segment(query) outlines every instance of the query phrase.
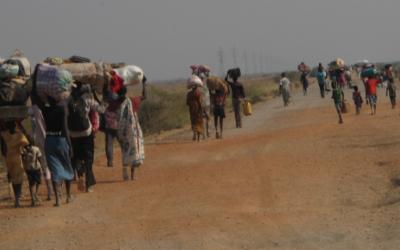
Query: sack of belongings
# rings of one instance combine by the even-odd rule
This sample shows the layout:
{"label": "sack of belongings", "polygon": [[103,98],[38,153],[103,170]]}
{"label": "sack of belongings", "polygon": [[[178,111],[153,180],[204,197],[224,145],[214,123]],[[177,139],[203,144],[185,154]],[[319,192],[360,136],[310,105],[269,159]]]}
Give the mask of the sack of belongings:
{"label": "sack of belongings", "polygon": [[187,81],[187,88],[190,89],[197,86],[198,87],[202,87],[203,85],[203,83],[201,79],[196,75],[192,75]]}
{"label": "sack of belongings", "polygon": [[137,66],[133,65],[129,65],[121,68],[114,69],[114,72],[124,80],[124,85],[134,85],[142,83],[142,82],[144,78],[144,73],[142,69]]}
{"label": "sack of belongings", "polygon": [[92,61],[88,58],[75,55],[74,55],[70,57],[69,60],[70,62],[75,63],[89,63]]}
{"label": "sack of belongings", "polygon": [[14,78],[18,77],[20,69],[18,65],[8,64],[9,63],[5,63],[0,66],[0,79]]}
{"label": "sack of belongings", "polygon": [[194,74],[200,76],[200,74],[205,74],[203,75],[208,76],[211,71],[211,68],[209,66],[205,65],[191,65],[190,68],[192,70],[192,74]]}
{"label": "sack of belongings", "polygon": [[64,59],[60,57],[48,57],[44,60],[44,64],[45,63],[52,65],[60,65],[64,63]]}
{"label": "sack of belongings", "polygon": [[59,68],[55,66],[42,64],[37,66],[36,73],[36,85],[35,83],[36,90],[35,90],[38,96],[43,102],[47,102],[47,95],[53,98],[57,101],[63,101],[69,97],[71,88],[73,83],[73,79],[72,75],[69,71]]}
{"label": "sack of belongings", "polygon": [[311,72],[311,68],[307,65],[304,63],[302,63],[298,65],[298,70],[303,73],[307,73]]}
{"label": "sack of belongings", "polygon": [[218,91],[216,90],[224,91],[224,93],[228,93],[228,84],[222,79],[218,77],[214,76],[211,76],[207,78],[207,86],[210,91]]}
{"label": "sack of belongings", "polygon": [[361,73],[361,77],[363,78],[372,77],[376,75],[377,73],[376,67],[375,69],[371,64],[371,66],[364,68]]}
{"label": "sack of belongings", "polygon": [[0,106],[7,106],[26,105],[27,100],[28,100],[31,89],[31,85],[30,84],[25,82],[25,80],[19,79],[13,79],[9,81],[0,81]]}
{"label": "sack of belongings", "polygon": [[230,78],[232,79],[236,79],[240,77],[241,77],[241,72],[240,68],[232,68],[234,69],[229,69],[227,73]]}
{"label": "sack of belongings", "polygon": [[330,64],[329,62],[329,69],[332,70],[337,70],[342,68],[346,68],[345,63],[343,59],[337,58],[336,60],[331,62]]}
{"label": "sack of belongings", "polygon": [[97,93],[102,93],[103,87],[106,82],[106,77],[104,68],[102,63],[66,63],[56,66],[61,69],[66,70],[71,73],[72,77],[73,77],[74,81],[83,83],[90,84]]}

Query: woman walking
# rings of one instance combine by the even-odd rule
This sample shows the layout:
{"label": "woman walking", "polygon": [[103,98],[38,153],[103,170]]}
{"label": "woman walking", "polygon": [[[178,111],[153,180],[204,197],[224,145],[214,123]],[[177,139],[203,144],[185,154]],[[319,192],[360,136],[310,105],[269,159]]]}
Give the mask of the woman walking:
{"label": "woman walking", "polygon": [[128,171],[130,167],[131,178],[129,179],[134,180],[135,178],[135,169],[141,166],[144,162],[145,157],[144,144],[144,139],[142,130],[139,122],[139,118],[137,112],[140,106],[141,101],[146,98],[145,94],[145,90],[143,90],[143,95],[139,97],[134,98],[130,98],[126,97],[126,86],[120,91],[119,95],[122,102],[119,111],[119,115],[117,135],[117,139],[119,143],[121,148],[123,167],[123,179],[128,182],[129,176]]}
{"label": "woman walking", "polygon": [[187,94],[187,98],[186,103],[189,108],[190,117],[193,134],[193,141],[200,141],[200,137],[204,134],[203,110],[203,101],[201,92],[200,87],[201,89],[201,85],[197,84],[192,84],[191,89]]}
{"label": "woman walking", "polygon": [[67,123],[66,107],[60,103],[57,103],[55,99],[48,97],[48,103],[41,108],[45,122],[46,128],[45,152],[47,163],[51,173],[53,187],[56,199],[55,206],[60,206],[61,190],[62,182],[65,182],[66,192],[67,196],[66,201],[68,203],[72,202],[71,187],[71,182],[75,176],[71,164],[71,155],[72,149],[68,134]]}

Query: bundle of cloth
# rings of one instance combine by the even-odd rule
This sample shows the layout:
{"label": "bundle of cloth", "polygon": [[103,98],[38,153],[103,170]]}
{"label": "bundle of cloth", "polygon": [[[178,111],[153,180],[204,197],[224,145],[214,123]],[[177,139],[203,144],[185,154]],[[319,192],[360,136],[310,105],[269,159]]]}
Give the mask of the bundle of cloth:
{"label": "bundle of cloth", "polygon": [[303,62],[302,62],[298,65],[297,69],[298,67],[298,71],[300,71],[302,73],[307,73],[307,75],[310,71],[311,73],[311,68]]}
{"label": "bundle of cloth", "polygon": [[330,62],[328,66],[329,66],[329,70],[338,70],[346,67],[345,62],[343,59],[339,58],[335,59],[334,61]]}
{"label": "bundle of cloth", "polygon": [[4,60],[0,67],[0,106],[7,106],[26,105],[31,90],[31,86],[28,81],[31,74],[31,70],[29,60],[25,57],[21,55],[14,55],[8,59]]}
{"label": "bundle of cloth", "polygon": [[38,64],[36,68],[34,75],[33,83],[34,93],[40,98],[42,102],[48,102],[47,98],[48,96],[54,99],[58,102],[65,101],[69,97],[71,92],[71,88],[73,87],[74,81],[72,74],[68,71],[60,68],[54,65],[44,64]]}
{"label": "bundle of cloth", "polygon": [[193,64],[195,65],[191,65],[190,68],[192,70],[192,74],[199,76],[203,74],[204,74],[204,76],[208,77],[211,71],[211,68],[209,66],[205,65],[201,65]]}
{"label": "bundle of cloth", "polygon": [[229,69],[227,73],[228,76],[232,79],[233,79],[241,77],[241,69],[239,68],[231,68],[233,69]]}
{"label": "bundle of cloth", "polygon": [[364,64],[361,71],[361,77],[364,78],[372,77],[378,74],[378,72],[375,65],[371,63],[366,63],[368,64]]}
{"label": "bundle of cloth", "polygon": [[113,68],[107,72],[108,78],[108,82],[107,94],[108,98],[112,100],[116,100],[121,90],[123,90],[126,86],[135,85],[146,82],[147,80],[142,69],[140,67],[133,65],[128,65],[118,68]]}
{"label": "bundle of cloth", "polygon": [[187,81],[187,88],[190,89],[194,88],[195,87],[203,87],[204,83],[203,82],[199,76],[193,74]]}
{"label": "bundle of cloth", "polygon": [[208,89],[212,92],[221,91],[222,91],[227,94],[229,90],[228,83],[227,85],[226,81],[216,76],[209,76],[206,81]]}
{"label": "bundle of cloth", "polygon": [[100,62],[93,62],[88,58],[75,55],[67,59],[60,57],[47,57],[44,61],[44,63],[54,66],[60,69],[68,71],[71,74],[74,81],[83,83],[90,84],[92,88],[98,93],[102,93],[104,85],[110,80],[107,73],[111,67],[107,64]]}

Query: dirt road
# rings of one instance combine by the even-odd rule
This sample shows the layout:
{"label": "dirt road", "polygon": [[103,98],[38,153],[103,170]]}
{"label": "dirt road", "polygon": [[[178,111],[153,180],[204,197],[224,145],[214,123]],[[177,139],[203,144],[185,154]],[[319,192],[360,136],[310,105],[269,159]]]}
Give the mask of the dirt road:
{"label": "dirt road", "polygon": [[[139,170],[137,182],[121,182],[121,168],[106,169],[104,156],[96,159],[95,172],[99,181],[94,194],[76,193],[76,200],[72,204],[53,209],[51,201],[38,208],[12,209],[10,201],[0,203],[0,249],[276,249],[399,249],[400,239],[400,189],[393,180],[400,172],[400,148],[399,111],[389,109],[388,100],[380,91],[378,114],[374,117],[370,116],[366,106],[358,117],[353,110],[344,116],[344,125],[338,125],[331,98],[321,99],[314,85],[308,97],[295,96],[293,105],[284,109],[280,98],[256,106],[254,116],[245,119],[243,130],[228,128],[222,141],[213,139],[199,143],[192,143],[190,133],[185,131],[178,135],[168,136],[159,144],[148,144],[146,164]],[[345,94],[350,100],[350,91]]]}

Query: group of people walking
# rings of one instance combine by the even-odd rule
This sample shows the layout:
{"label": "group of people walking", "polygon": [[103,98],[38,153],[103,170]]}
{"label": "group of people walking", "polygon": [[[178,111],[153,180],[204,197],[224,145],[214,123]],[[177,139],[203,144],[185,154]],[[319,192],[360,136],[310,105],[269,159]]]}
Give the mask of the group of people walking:
{"label": "group of people walking", "polygon": [[[332,92],[331,98],[333,99],[334,106],[339,118],[339,124],[343,124],[343,114],[348,112],[347,103],[345,99],[345,88],[353,89],[352,98],[355,107],[356,115],[360,114],[364,100],[358,86],[354,84],[352,77],[352,69],[344,65],[344,60],[338,59],[328,65],[328,71],[320,62],[315,70],[314,75],[317,81],[321,98],[325,98],[327,93]],[[396,86],[393,66],[390,64],[385,65],[383,70],[380,74],[373,64],[365,63],[358,70],[360,79],[363,84],[365,92],[365,99],[371,110],[371,115],[375,115],[377,108],[377,87],[386,83],[386,96],[389,96],[392,108],[396,108]],[[288,106],[291,96],[291,83],[286,74],[282,72],[279,84],[280,93],[283,99],[284,106]],[[303,94],[307,96],[307,91],[309,83],[308,78],[312,70],[303,61],[298,67],[300,74],[300,82],[303,88]]]}
{"label": "group of people walking", "polygon": [[73,199],[71,188],[72,182],[76,180],[80,191],[91,193],[97,181],[93,170],[94,154],[94,142],[97,130],[105,132],[108,167],[113,167],[113,139],[116,138],[121,148],[123,166],[121,175],[124,180],[134,179],[135,169],[143,164],[145,156],[144,151],[144,140],[137,113],[141,103],[146,97],[146,79],[143,80],[143,91],[142,96],[131,98],[127,95],[127,87],[122,84],[123,80],[117,75],[112,75],[109,88],[105,93],[101,103],[89,84],[75,82],[68,98],[62,101],[58,101],[48,95],[45,102],[36,95],[35,88],[35,72],[32,77],[33,89],[31,96],[32,105],[30,109],[32,133],[28,134],[20,121],[8,121],[3,124],[3,132],[1,132],[2,146],[2,151],[6,161],[8,179],[11,184],[15,200],[15,207],[20,207],[22,188],[25,172],[28,178],[31,197],[31,205],[35,206],[40,203],[37,194],[43,174],[47,185],[47,199],[51,200],[53,191],[55,199],[55,206],[60,206],[62,193],[65,186],[66,203],[70,203]]}
{"label": "group of people walking", "polygon": [[[216,139],[223,139],[224,120],[226,116],[225,107],[227,97],[232,93],[232,105],[235,117],[235,122],[236,128],[241,128],[242,124],[241,105],[246,98],[243,84],[239,81],[240,73],[239,69],[229,70],[224,80],[215,78],[221,84],[217,87],[213,88],[207,87],[207,81],[209,81],[209,70],[205,70],[200,67],[192,67],[192,77],[190,81],[189,90],[187,94],[186,103],[189,109],[190,118],[193,135],[193,141],[200,141],[201,138],[209,137],[209,127],[210,113],[212,114],[214,119],[215,135]],[[193,79],[196,79],[200,82],[196,85]]]}

